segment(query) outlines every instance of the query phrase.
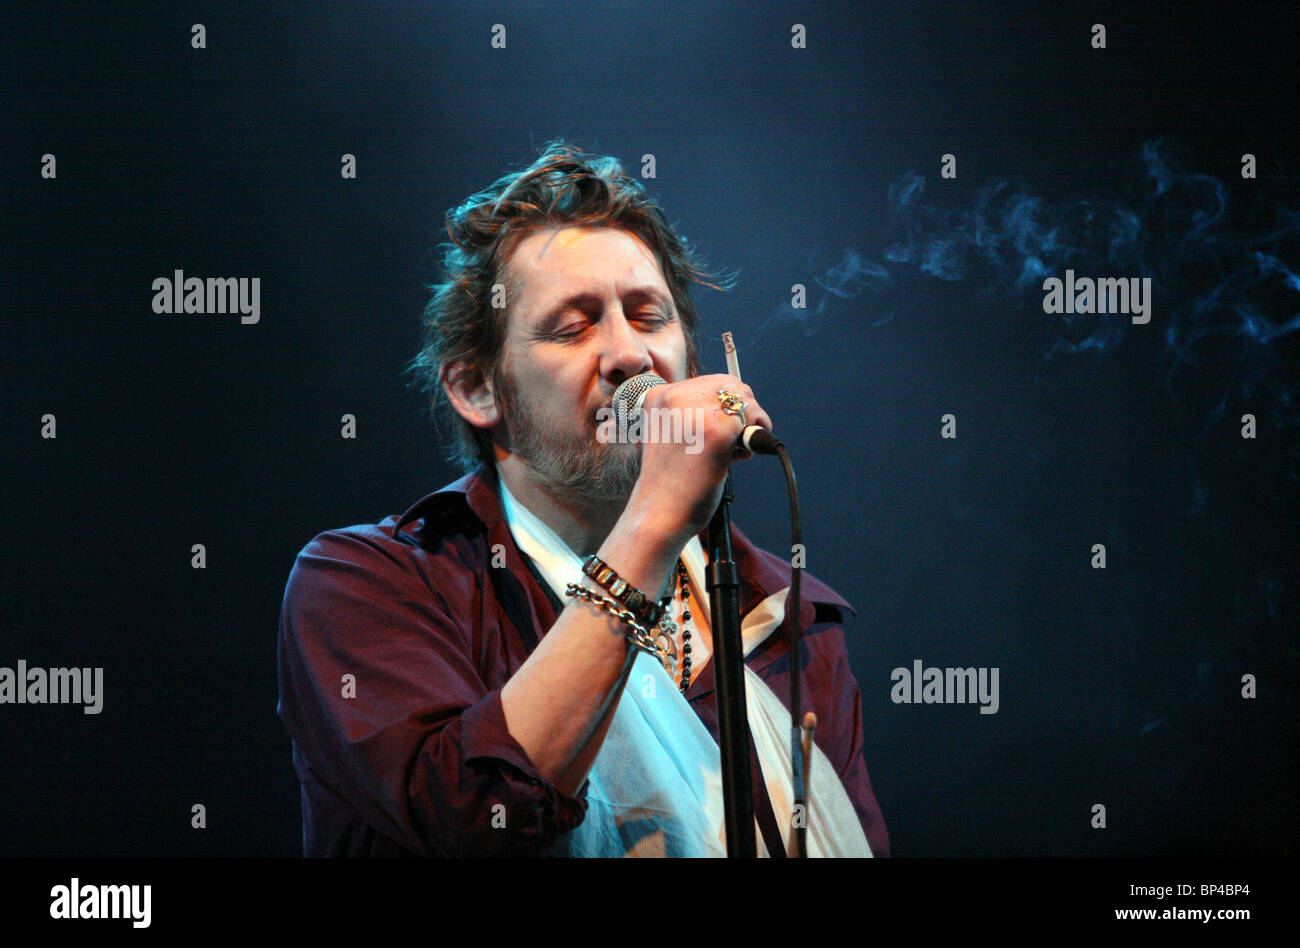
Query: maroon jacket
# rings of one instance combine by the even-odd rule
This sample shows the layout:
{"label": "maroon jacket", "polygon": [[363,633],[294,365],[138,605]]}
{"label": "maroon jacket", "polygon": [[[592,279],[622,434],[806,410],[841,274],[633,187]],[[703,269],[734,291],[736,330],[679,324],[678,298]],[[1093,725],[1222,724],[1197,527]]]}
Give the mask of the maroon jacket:
{"label": "maroon jacket", "polygon": [[[299,553],[287,583],[279,626],[279,713],[292,739],[294,764],[302,786],[305,856],[434,856],[545,855],[557,837],[578,825],[586,814],[586,784],[570,797],[543,778],[506,727],[499,692],[557,618],[554,600],[517,548],[500,506],[494,467],[489,464],[418,501],[402,517],[320,533]],[[888,856],[888,836],[862,757],[863,733],[859,688],[850,668],[841,624],[843,610],[854,611],[842,598],[806,572],[802,577],[803,701],[817,715],[816,742],[834,765],[853,804],[875,856]],[[742,580],[741,615],[789,584],[790,564],[753,545],[732,525],[733,550]],[[775,634],[751,652],[745,663],[789,704],[789,644]],[[712,659],[690,685],[686,698],[716,740],[718,734]],[[756,813],[771,851],[776,821],[752,753]],[[504,550],[505,568],[493,568],[494,550]]]}

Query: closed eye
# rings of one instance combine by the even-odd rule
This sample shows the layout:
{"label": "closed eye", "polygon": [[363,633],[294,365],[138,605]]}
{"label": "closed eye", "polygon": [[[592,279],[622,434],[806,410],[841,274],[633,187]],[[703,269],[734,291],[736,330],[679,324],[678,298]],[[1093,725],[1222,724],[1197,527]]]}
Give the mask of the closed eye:
{"label": "closed eye", "polygon": [[[672,322],[674,316],[657,308],[649,308],[634,316],[633,321],[644,324],[649,331],[657,331]],[[547,338],[557,341],[571,341],[576,339],[584,333],[593,323],[589,321],[578,323],[572,323],[565,327],[547,334]]]}

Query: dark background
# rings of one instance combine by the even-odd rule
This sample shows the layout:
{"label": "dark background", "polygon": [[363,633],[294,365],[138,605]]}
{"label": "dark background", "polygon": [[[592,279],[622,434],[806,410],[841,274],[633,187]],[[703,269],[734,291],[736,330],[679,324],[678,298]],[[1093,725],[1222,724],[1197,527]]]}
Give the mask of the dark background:
{"label": "dark background", "polygon": [[[4,354],[0,666],[104,666],[104,712],[90,717],[75,706],[0,706],[0,855],[293,855],[300,852],[299,790],[276,709],[275,640],[280,598],[296,552],[319,531],[392,515],[456,476],[401,368],[414,353],[444,211],[561,137],[622,159],[632,173],[653,153],[658,177],[645,183],[712,265],[741,271],[735,291],[699,291],[706,369],[722,371],[721,330],[737,334],[742,368],[791,449],[800,480],[809,568],[859,607],[848,642],[863,696],[867,760],[897,856],[1296,855],[1297,371],[1296,13],[1262,4],[986,3],[433,4],[399,3],[6,5],[0,35]],[[1040,265],[1046,272],[1154,278],[1153,321],[1043,314]],[[151,281],[178,268],[193,276],[260,276],[262,318],[153,314]],[[913,662],[1000,668],[1001,706],[892,704],[890,670]],[[784,483],[774,462],[740,465],[735,520],[766,548],[788,548]],[[789,310],[791,284],[809,286],[809,310]],[[807,25],[808,49],[790,48],[791,23]],[[357,155],[358,179],[340,178],[341,154]],[[958,178],[939,178],[941,154],[957,156]],[[1257,415],[1257,439],[1239,437],[1242,413]],[[957,416],[957,440],[939,438],[942,414]],[[57,416],[58,440],[40,438],[42,414]],[[1107,569],[1090,568],[1092,544],[1107,544]],[[191,544],[207,545],[207,569],[191,569]],[[357,416],[357,440],[339,437],[342,414]],[[191,24],[207,26],[207,49],[190,48]],[[1258,178],[1241,179],[1241,154],[1257,156]],[[207,806],[207,829],[190,829],[192,804]],[[507,49],[490,48],[493,23],[507,25]],[[58,179],[40,178],[44,153],[57,155]],[[1091,24],[1107,26],[1107,49],[1091,48]],[[1090,827],[1092,804],[1107,806],[1107,828]],[[1258,697],[1240,697],[1245,673],[1258,677]]]}

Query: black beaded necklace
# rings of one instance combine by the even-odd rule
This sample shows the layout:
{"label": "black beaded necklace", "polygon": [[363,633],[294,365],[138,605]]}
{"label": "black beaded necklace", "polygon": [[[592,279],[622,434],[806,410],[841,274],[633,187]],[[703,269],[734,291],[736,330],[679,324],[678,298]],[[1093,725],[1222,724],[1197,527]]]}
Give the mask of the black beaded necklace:
{"label": "black beaded necklace", "polygon": [[[680,558],[677,565],[678,584],[680,590],[679,594],[683,609],[682,620],[683,643],[681,652],[682,656],[682,676],[680,684],[680,690],[684,697],[690,685],[692,662],[691,656],[692,648],[690,643],[691,633],[688,624],[691,618],[689,603],[689,586],[687,568]],[[661,605],[666,608],[670,605],[672,598],[671,594],[661,599]]]}

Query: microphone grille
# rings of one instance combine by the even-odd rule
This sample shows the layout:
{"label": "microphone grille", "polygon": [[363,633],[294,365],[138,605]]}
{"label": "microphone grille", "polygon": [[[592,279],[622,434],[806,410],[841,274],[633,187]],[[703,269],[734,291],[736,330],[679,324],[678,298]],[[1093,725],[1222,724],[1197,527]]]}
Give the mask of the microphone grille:
{"label": "microphone grille", "polygon": [[666,380],[651,371],[629,378],[619,385],[612,396],[612,405],[617,423],[622,427],[628,426],[640,412],[645,394],[649,389],[659,385],[667,384]]}

